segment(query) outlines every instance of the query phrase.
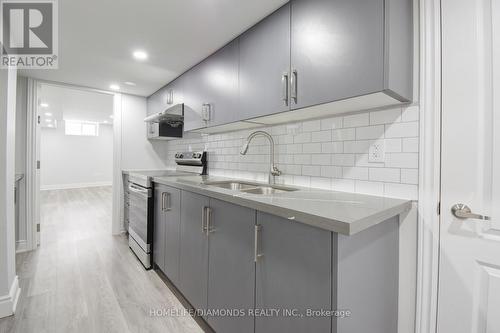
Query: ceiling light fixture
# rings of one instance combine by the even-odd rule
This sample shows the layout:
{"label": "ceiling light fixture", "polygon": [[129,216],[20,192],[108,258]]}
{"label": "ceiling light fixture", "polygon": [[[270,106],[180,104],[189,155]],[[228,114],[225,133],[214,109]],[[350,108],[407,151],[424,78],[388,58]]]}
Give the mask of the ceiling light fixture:
{"label": "ceiling light fixture", "polygon": [[51,121],[52,123],[52,119],[46,119],[46,122],[50,123]]}
{"label": "ceiling light fixture", "polygon": [[112,84],[108,87],[110,87],[110,89],[115,90],[120,90],[120,86],[116,84]]}
{"label": "ceiling light fixture", "polygon": [[48,112],[46,112],[45,115],[46,116],[50,117],[51,115],[52,117],[52,113]]}
{"label": "ceiling light fixture", "polygon": [[126,85],[132,86],[136,86],[136,83],[129,81],[127,81],[123,83]]}
{"label": "ceiling light fixture", "polygon": [[43,102],[39,105],[44,108],[45,108],[49,107],[49,104],[48,104],[44,102]]}
{"label": "ceiling light fixture", "polygon": [[109,118],[113,119],[115,117],[112,115],[110,115]]}
{"label": "ceiling light fixture", "polygon": [[133,52],[133,57],[137,60],[145,60],[148,58],[148,54],[145,51],[141,50],[137,50]]}

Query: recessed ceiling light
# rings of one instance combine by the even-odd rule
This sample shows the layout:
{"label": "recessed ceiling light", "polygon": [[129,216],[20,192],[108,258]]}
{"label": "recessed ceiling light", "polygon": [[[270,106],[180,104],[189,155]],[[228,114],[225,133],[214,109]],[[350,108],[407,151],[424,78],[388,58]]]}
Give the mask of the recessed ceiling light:
{"label": "recessed ceiling light", "polygon": [[54,125],[50,124],[46,126],[52,128],[53,126]]}
{"label": "recessed ceiling light", "polygon": [[110,115],[109,118],[113,119],[115,117],[112,115]]}
{"label": "recessed ceiling light", "polygon": [[102,122],[105,124],[107,124],[110,123],[106,120]]}
{"label": "recessed ceiling light", "polygon": [[145,51],[141,50],[137,50],[133,52],[133,57],[138,60],[146,60],[148,57],[147,53]]}
{"label": "recessed ceiling light", "polygon": [[41,107],[45,108],[49,107],[49,104],[47,103],[42,102],[40,105]]}
{"label": "recessed ceiling light", "polygon": [[126,82],[123,83],[130,86],[136,86],[136,83],[130,81],[126,81]]}
{"label": "recessed ceiling light", "polygon": [[52,119],[48,118],[50,119],[46,119],[46,123],[47,121],[48,123],[52,122]]}
{"label": "recessed ceiling light", "polygon": [[120,90],[120,86],[116,84],[111,84],[110,87],[110,89],[115,90]]}
{"label": "recessed ceiling light", "polygon": [[46,112],[45,115],[46,116],[50,117],[51,115],[52,117],[52,113],[48,112]]}

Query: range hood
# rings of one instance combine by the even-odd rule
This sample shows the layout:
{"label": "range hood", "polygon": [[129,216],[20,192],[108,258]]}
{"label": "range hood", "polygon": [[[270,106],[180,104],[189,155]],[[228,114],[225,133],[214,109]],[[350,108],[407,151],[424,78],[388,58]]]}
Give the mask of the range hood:
{"label": "range hood", "polygon": [[177,104],[163,111],[149,116],[144,119],[145,122],[150,123],[168,123],[172,125],[183,123],[184,117],[184,105],[183,103]]}
{"label": "range hood", "polygon": [[177,104],[161,112],[149,116],[144,119],[147,125],[147,138],[150,140],[169,140],[183,138],[184,112],[184,104]]}

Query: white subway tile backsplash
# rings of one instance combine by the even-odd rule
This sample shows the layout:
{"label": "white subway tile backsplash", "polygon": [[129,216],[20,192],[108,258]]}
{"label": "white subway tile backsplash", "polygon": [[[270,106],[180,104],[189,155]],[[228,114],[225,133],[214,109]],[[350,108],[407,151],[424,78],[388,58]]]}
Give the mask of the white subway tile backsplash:
{"label": "white subway tile backsplash", "polygon": [[418,169],[401,169],[401,183],[410,184],[418,184]]}
{"label": "white subway tile backsplash", "polygon": [[350,128],[346,129],[341,129],[333,130],[332,133],[332,140],[335,141],[355,140],[355,132],[356,134],[355,128]]}
{"label": "white subway tile backsplash", "polygon": [[418,135],[418,122],[409,122],[407,123],[394,123],[389,125],[385,125],[385,137],[388,138],[392,138],[399,137],[397,138],[410,137],[417,137]]}
{"label": "white subway tile backsplash", "polygon": [[368,180],[369,175],[368,172],[369,169],[365,167],[343,167],[342,171],[343,177],[343,178],[347,179]]}
{"label": "white subway tile backsplash", "polygon": [[405,152],[418,152],[419,150],[419,139],[417,138],[406,138],[402,139],[402,144],[403,148],[402,151]]}
{"label": "white subway tile backsplash", "polygon": [[365,126],[369,125],[369,113],[360,113],[358,114],[351,115],[347,116],[344,116],[343,121],[343,127],[345,128],[358,127]]}
{"label": "white subway tile backsplash", "polygon": [[332,139],[332,131],[328,130],[323,130],[325,131],[321,131],[313,132],[311,138],[311,142],[330,142]]}
{"label": "white subway tile backsplash", "polygon": [[383,124],[390,124],[392,123],[401,121],[401,108],[395,108],[397,109],[393,109],[378,111],[370,112],[369,117],[370,115],[370,125]]}
{"label": "white subway tile backsplash", "polygon": [[376,139],[380,138],[384,136],[384,125],[378,125],[374,126],[360,127],[356,128],[356,140]]}
{"label": "white subway tile backsplash", "polygon": [[371,181],[392,182],[400,182],[401,176],[401,174],[400,169],[396,168],[370,168],[369,171],[369,178]]}
{"label": "white subway tile backsplash", "polygon": [[343,123],[343,118],[341,117],[335,117],[337,118],[332,118],[322,119],[321,122],[321,130],[329,130],[341,128]]}
{"label": "white subway tile backsplash", "polygon": [[302,168],[302,174],[308,176],[320,176],[320,166],[314,165],[304,165]]}
{"label": "white subway tile backsplash", "polygon": [[307,143],[303,144],[303,152],[306,153],[321,153],[322,151],[322,147],[321,143]]}
{"label": "white subway tile backsplash", "polygon": [[[275,139],[276,164],[283,174],[276,178],[276,183],[379,195],[416,199],[418,192],[418,106],[412,106],[407,108],[395,107],[385,110],[379,110],[344,116],[264,127],[262,130],[269,132]],[[253,140],[246,156],[240,156],[239,151],[246,137],[256,129],[249,129],[233,132],[202,136],[198,138],[176,140],[165,143],[165,160],[168,166],[176,166],[172,154],[177,151],[206,149],[209,153],[209,174],[218,176],[233,177],[257,181],[267,181],[269,168],[269,142],[264,138],[258,137]],[[385,142],[385,161],[376,163],[368,162],[369,147],[376,142]]]}
{"label": "white subway tile backsplash", "polygon": [[418,153],[385,153],[385,166],[388,167],[411,168],[418,168]]}
{"label": "white subway tile backsplash", "polygon": [[307,132],[320,131],[321,129],[321,121],[319,120],[314,120],[312,121],[307,121],[302,124],[302,131]]}

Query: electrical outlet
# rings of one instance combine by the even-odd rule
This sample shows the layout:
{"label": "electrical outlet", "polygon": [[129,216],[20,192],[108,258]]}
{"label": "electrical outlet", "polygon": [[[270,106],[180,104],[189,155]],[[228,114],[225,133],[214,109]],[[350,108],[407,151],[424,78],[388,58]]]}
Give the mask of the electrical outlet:
{"label": "electrical outlet", "polygon": [[381,140],[374,143],[370,146],[369,151],[368,162],[385,162],[385,141]]}

